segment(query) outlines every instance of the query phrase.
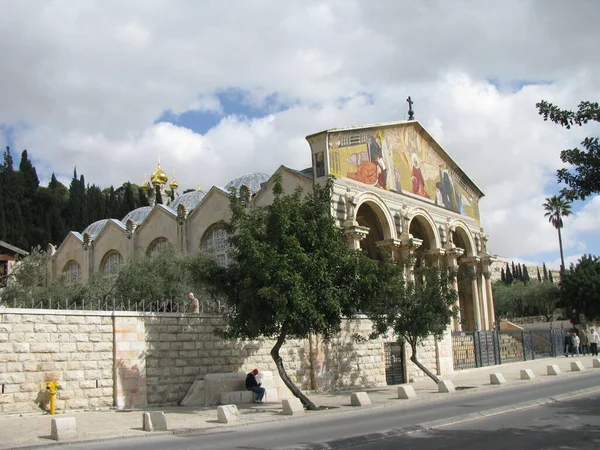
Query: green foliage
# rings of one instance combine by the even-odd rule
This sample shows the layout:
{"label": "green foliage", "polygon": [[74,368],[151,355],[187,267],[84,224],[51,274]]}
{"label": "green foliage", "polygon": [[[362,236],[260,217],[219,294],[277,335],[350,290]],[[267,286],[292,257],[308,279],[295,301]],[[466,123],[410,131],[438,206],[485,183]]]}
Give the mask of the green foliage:
{"label": "green foliage", "polygon": [[[558,234],[561,263],[561,273],[564,269],[564,260],[561,230],[563,223],[562,217],[570,216],[571,212],[571,206],[570,202],[561,196],[555,196],[547,198],[543,206],[546,211],[545,217],[548,217],[549,221],[557,230]],[[547,279],[546,274],[545,275],[545,279]]]}
{"label": "green foliage", "polygon": [[[569,200],[578,199],[582,200],[591,195],[600,192],[600,145],[597,137],[586,137],[581,144],[583,149],[578,148],[562,150],[560,156],[562,161],[570,166],[557,171],[558,183],[563,182],[568,186],[562,190],[562,194]],[[580,102],[577,111],[563,110],[552,104],[543,100],[536,104],[539,114],[543,116],[544,120],[549,120],[568,129],[574,125],[581,126],[590,122],[600,122],[600,110],[597,102]]]}
{"label": "green foliage", "polygon": [[515,283],[509,285],[499,282],[493,284],[493,293],[496,312],[496,316],[509,318],[544,315],[549,320],[557,306],[560,296],[560,289],[555,284],[546,282],[537,282],[533,281],[528,283]]}
{"label": "green foliage", "polygon": [[323,186],[315,184],[311,193],[305,194],[300,188],[291,194],[284,194],[281,176],[273,178],[274,201],[270,205],[258,207],[246,207],[246,199],[233,190],[230,196],[231,222],[222,224],[230,234],[231,261],[228,267],[220,267],[216,261],[206,257],[204,263],[194,263],[196,279],[208,284],[214,294],[224,298],[229,307],[224,317],[226,326],[220,334],[228,338],[255,339],[259,337],[276,338],[271,354],[283,381],[308,409],[314,409],[314,405],[292,382],[285,371],[279,350],[288,338],[307,338],[310,333],[327,337],[340,331],[342,319],[352,317],[359,309],[377,282],[377,264],[361,253],[349,249],[331,214],[333,184],[330,180]]}
{"label": "green foliage", "polygon": [[600,258],[590,255],[584,255],[578,261],[576,265],[571,264],[569,270],[564,272],[561,283],[563,295],[560,306],[566,308],[568,315],[574,324],[579,323],[579,318],[580,314],[585,315],[588,320],[595,320],[600,319]]}

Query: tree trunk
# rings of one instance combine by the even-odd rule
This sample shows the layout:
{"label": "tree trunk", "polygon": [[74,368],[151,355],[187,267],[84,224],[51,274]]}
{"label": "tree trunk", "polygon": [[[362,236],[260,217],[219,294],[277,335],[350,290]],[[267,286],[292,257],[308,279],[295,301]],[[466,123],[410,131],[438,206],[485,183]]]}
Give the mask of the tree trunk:
{"label": "tree trunk", "polygon": [[420,369],[427,375],[437,384],[439,383],[439,378],[435,375],[422,364],[417,358],[417,354],[416,343],[415,345],[411,344],[412,356],[411,354],[410,360]]}
{"label": "tree trunk", "polygon": [[561,260],[561,267],[560,271],[561,275],[561,280],[562,282],[562,277],[565,269],[564,264],[564,260],[563,249],[561,233],[560,228],[562,227],[558,227],[557,229],[558,233],[559,243],[560,256]]}
{"label": "tree trunk", "polygon": [[279,375],[286,386],[302,403],[306,409],[311,410],[319,410],[310,399],[305,395],[301,391],[289,378],[285,370],[282,359],[279,354],[279,351],[283,344],[287,335],[287,332],[284,326],[274,346],[271,350],[270,353],[277,367]]}

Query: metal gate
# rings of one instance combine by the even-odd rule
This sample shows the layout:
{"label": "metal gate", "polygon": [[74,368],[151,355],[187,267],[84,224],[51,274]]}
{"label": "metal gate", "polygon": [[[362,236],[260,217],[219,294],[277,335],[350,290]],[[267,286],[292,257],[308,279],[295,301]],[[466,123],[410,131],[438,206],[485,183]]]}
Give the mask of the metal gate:
{"label": "metal gate", "polygon": [[387,385],[392,385],[403,384],[405,379],[404,374],[404,358],[403,345],[397,342],[386,342],[384,345],[385,371]]}
{"label": "metal gate", "polygon": [[476,364],[477,367],[491,366],[492,365],[500,364],[500,349],[498,339],[498,334],[494,331],[476,331],[474,337],[474,341]]}
{"label": "metal gate", "polygon": [[559,356],[564,354],[564,333],[562,329],[551,329],[550,332],[551,349],[551,353],[553,357]]}
{"label": "metal gate", "polygon": [[522,342],[523,346],[523,353],[525,361],[535,359],[533,343],[532,334],[531,330],[526,331],[522,331],[523,338]]}

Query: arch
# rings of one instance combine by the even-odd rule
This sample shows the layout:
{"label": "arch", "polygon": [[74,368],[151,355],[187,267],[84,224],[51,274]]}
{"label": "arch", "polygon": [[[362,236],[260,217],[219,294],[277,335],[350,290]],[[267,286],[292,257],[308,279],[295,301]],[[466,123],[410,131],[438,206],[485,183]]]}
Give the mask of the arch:
{"label": "arch", "polygon": [[[441,243],[435,222],[427,211],[421,208],[419,208],[412,211],[412,216],[408,225],[409,231],[415,238],[422,239],[428,243],[428,247],[425,250],[440,248],[441,247]],[[415,219],[422,230],[422,234],[425,238],[413,234],[411,230]]]}
{"label": "arch", "polygon": [[200,250],[213,255],[220,266],[225,267],[229,265],[230,261],[229,251],[230,247],[229,240],[229,234],[222,225],[216,224],[212,224],[203,235],[200,242]]}
{"label": "arch", "polygon": [[156,238],[150,243],[146,252],[146,256],[152,257],[156,256],[168,249],[172,249],[173,248],[171,244],[166,237],[162,237]]}
{"label": "arch", "polygon": [[63,268],[62,272],[65,276],[64,281],[65,286],[71,286],[80,283],[82,280],[82,272],[80,264],[74,260],[69,260]]}
{"label": "arch", "polygon": [[103,257],[100,265],[101,269],[102,277],[106,279],[116,279],[118,276],[120,270],[124,264],[123,258],[119,252],[115,250],[110,250]]}
{"label": "arch", "polygon": [[394,225],[395,223],[391,212],[383,200],[375,194],[370,192],[364,192],[356,197],[356,219],[358,222],[358,214],[361,207],[366,204],[371,208],[377,217],[382,229],[383,239],[388,239],[397,238],[396,230]]}
{"label": "arch", "polygon": [[455,221],[452,225],[452,238],[453,242],[456,246],[465,250],[464,256],[475,256],[476,252],[476,249],[472,235],[464,222],[460,221]]}

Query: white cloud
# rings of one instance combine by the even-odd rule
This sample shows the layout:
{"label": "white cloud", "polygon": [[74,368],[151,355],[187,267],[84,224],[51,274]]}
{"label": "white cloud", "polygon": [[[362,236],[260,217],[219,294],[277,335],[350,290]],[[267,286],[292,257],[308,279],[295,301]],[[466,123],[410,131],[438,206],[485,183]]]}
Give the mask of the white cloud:
{"label": "white cloud", "polygon": [[[593,57],[600,32],[595,25],[596,5],[582,1],[575,7],[562,1],[506,1],[501,3],[440,0],[420,3],[339,0],[295,2],[169,2],[162,0],[137,2],[57,1],[33,5],[15,0],[3,2],[4,13],[0,18],[0,99],[0,123],[15,127],[16,149],[28,148],[42,177],[47,180],[53,170],[69,176],[74,165],[88,182],[105,186],[129,180],[139,183],[144,172],[151,173],[160,154],[165,172],[175,173],[181,188],[227,184],[230,179],[252,171],[272,172],[281,164],[303,169],[311,162],[304,136],[331,127],[406,119],[406,96],[412,95],[416,116],[486,194],[480,205],[491,252],[513,257],[557,250],[556,232],[543,216],[542,202],[551,192],[561,149],[577,146],[590,128],[567,131],[540,119],[534,105],[543,98],[572,109],[582,100],[595,100],[600,93],[599,62]],[[203,135],[179,126],[155,122],[166,110],[176,114],[191,110],[224,113],[217,94],[231,88],[247,92],[247,101],[260,108],[273,93],[279,103],[267,117],[250,119],[229,114]],[[587,249],[584,233],[597,232],[599,200],[595,197],[565,225],[565,251],[579,253]]]}

